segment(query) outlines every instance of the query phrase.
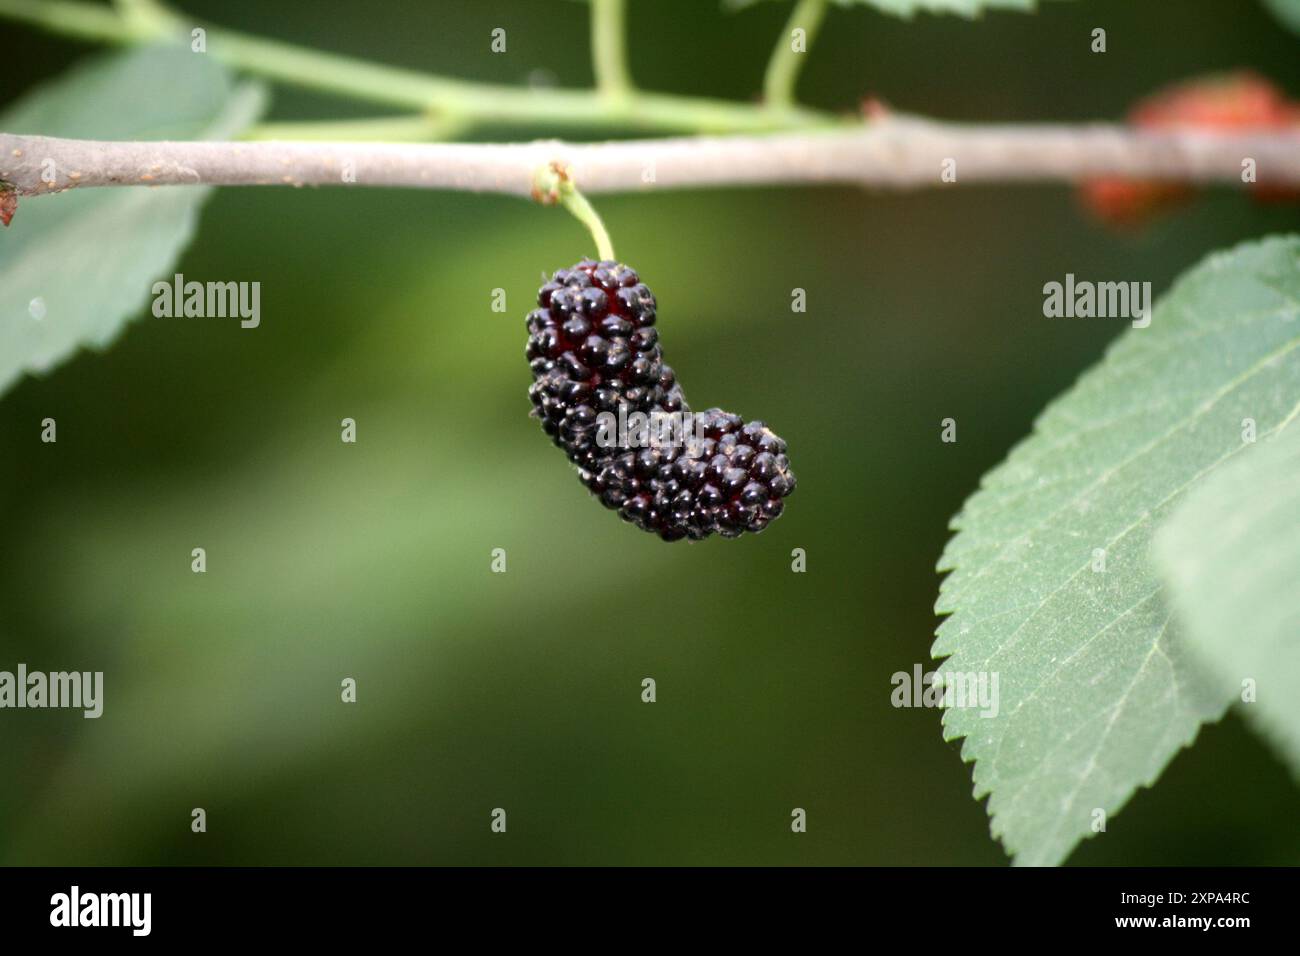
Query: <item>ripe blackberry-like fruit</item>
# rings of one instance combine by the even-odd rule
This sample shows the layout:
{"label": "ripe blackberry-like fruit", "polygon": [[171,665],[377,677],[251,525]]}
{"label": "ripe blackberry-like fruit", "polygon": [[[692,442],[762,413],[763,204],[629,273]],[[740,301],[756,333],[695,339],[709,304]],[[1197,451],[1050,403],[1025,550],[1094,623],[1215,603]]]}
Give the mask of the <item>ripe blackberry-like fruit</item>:
{"label": "ripe blackberry-like fruit", "polygon": [[527,316],[529,338],[526,353],[534,378],[529,395],[544,430],[578,468],[581,480],[601,502],[644,530],[655,532],[665,540],[702,539],[716,532],[728,538],[762,530],[783,511],[783,499],[795,489],[795,477],[789,468],[785,443],[760,421],[749,422],[716,408],[692,413],[671,368],[664,363],[656,325],[656,300],[634,271],[619,262],[583,260],[571,268],[558,270],[539,290],[538,308]]}

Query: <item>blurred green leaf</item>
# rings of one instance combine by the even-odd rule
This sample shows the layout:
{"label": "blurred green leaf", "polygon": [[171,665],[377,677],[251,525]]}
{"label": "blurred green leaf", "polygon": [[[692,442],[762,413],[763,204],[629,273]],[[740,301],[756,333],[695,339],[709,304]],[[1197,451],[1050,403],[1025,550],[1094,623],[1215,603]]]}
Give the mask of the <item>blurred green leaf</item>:
{"label": "blurred green leaf", "polygon": [[[871,6],[883,12],[900,17],[909,18],[920,12],[936,14],[955,14],[974,19],[985,11],[997,9],[1031,12],[1036,8],[1037,0],[829,0],[840,6]],[[727,7],[741,8],[753,5],[759,0],[727,0]]]}
{"label": "blurred green leaf", "polygon": [[[200,207],[210,191],[205,188],[177,187],[163,189],[121,188],[74,191],[56,196],[21,199],[13,224],[0,239],[0,393],[26,372],[42,373],[71,356],[80,346],[107,347],[147,300],[152,282],[169,269],[193,236]],[[212,58],[180,48],[158,46],[98,57],[26,96],[0,116],[0,128],[11,133],[112,140],[229,138],[254,121],[265,99],[257,86],[234,86],[228,74]]]}
{"label": "blurred green leaf", "polygon": [[1197,487],[1157,534],[1156,555],[1188,646],[1231,688],[1242,689],[1244,680],[1251,680],[1259,696],[1244,705],[1244,713],[1261,728],[1300,778],[1300,698],[1294,691],[1300,684],[1300,428],[1293,425],[1246,452]]}
{"label": "blurred green leaf", "polygon": [[1265,7],[1269,9],[1278,20],[1291,30],[1300,33],[1300,0],[1262,0]]}
{"label": "blurred green leaf", "polygon": [[1250,416],[1265,437],[1294,417],[1300,388],[1300,237],[1270,239],[1216,254],[1185,275],[1155,308],[1149,328],[1126,330],[1102,362],[1040,416],[1033,434],[988,476],[951,524],[956,531],[938,566],[949,574],[935,610],[951,616],[941,626],[932,653],[947,658],[939,674],[982,672],[999,675],[1000,710],[990,718],[971,706],[945,710],[945,739],[964,737],[963,759],[974,762],[975,797],[988,794],[992,829],[1020,864],[1058,864],[1092,828],[1095,809],[1116,812],[1139,785],[1151,785],[1177,750],[1191,742],[1203,722],[1221,717],[1232,696],[1200,671],[1175,633],[1148,550],[1154,530],[1179,503],[1188,487],[1242,450],[1241,422]]}

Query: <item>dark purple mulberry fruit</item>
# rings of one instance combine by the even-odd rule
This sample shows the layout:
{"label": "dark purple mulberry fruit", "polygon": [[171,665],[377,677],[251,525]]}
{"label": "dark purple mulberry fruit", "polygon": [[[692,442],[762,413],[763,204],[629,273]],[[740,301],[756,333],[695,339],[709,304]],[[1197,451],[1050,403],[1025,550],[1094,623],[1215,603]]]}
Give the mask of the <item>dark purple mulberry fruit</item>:
{"label": "dark purple mulberry fruit", "polygon": [[717,408],[693,414],[670,367],[664,363],[656,324],[657,302],[635,271],[619,262],[583,260],[569,269],[560,269],[539,289],[538,308],[527,316],[529,338],[526,353],[534,379],[528,394],[544,430],[578,468],[581,480],[606,507],[619,511],[621,517],[668,540],[701,539],[715,533],[728,537],[761,530],[782,513],[785,498],[796,488],[783,441],[760,421],[747,422]]}

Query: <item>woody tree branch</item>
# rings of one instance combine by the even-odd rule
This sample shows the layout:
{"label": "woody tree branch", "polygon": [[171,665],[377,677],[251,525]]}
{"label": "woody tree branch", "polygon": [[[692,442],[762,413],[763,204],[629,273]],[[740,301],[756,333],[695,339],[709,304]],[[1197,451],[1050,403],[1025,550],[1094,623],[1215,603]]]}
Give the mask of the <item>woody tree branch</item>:
{"label": "woody tree branch", "polygon": [[1194,131],[1137,131],[1114,125],[959,125],[895,116],[847,128],[750,136],[690,137],[577,144],[553,140],[514,144],[310,142],[105,142],[0,134],[0,180],[22,197],[78,188],[117,186],[207,185],[382,186],[530,195],[537,168],[559,162],[587,194],[659,189],[784,184],[846,184],[890,188],[951,187],[940,176],[948,168],[958,183],[1069,182],[1099,174],[1182,182],[1243,185],[1243,164],[1251,160],[1260,184],[1300,185],[1300,132],[1226,134]]}
{"label": "woody tree branch", "polygon": [[[633,86],[627,70],[623,0],[593,0],[591,27],[595,90],[532,90],[469,81],[377,64],[205,25],[209,54],[238,69],[274,80],[413,111],[372,120],[278,125],[254,131],[255,142],[98,142],[0,134],[0,194],[31,196],[74,188],[135,185],[350,185],[451,189],[530,195],[536,170],[558,163],[587,194],[647,189],[775,184],[840,183],[882,187],[940,186],[942,169],[957,183],[1071,181],[1098,174],[1194,183],[1242,183],[1243,163],[1252,166],[1260,183],[1300,184],[1300,132],[1137,131],[1114,125],[957,125],[889,113],[863,122],[797,106],[792,92],[807,49],[827,8],[824,0],[799,0],[768,66],[764,102],[749,104],[646,92]],[[0,0],[0,15],[80,38],[116,43],[171,42],[187,37],[195,22],[153,0],[118,0],[114,8],[72,0]],[[721,135],[579,144],[551,141],[516,144],[424,144],[351,140],[437,138],[495,122],[528,122],[551,128],[672,130]],[[794,31],[802,31],[802,46],[792,46]]]}

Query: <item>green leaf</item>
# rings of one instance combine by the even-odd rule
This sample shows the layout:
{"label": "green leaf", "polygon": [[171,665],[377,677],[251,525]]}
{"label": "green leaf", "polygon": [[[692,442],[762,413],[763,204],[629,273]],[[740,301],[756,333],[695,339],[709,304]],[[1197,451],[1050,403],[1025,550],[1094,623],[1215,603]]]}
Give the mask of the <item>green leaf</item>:
{"label": "green leaf", "polygon": [[[12,225],[0,233],[0,394],[26,372],[42,373],[70,357],[82,345],[105,349],[147,302],[153,281],[170,269],[194,234],[199,209],[210,190],[196,187],[90,189],[21,199]],[[0,116],[0,128],[9,133],[111,140],[229,138],[251,123],[260,111],[263,99],[259,87],[234,86],[228,74],[210,57],[184,48],[155,46],[98,57],[31,93]]]}
{"label": "green leaf", "polygon": [[944,710],[945,739],[965,738],[961,756],[972,762],[976,798],[988,794],[991,829],[1020,864],[1058,864],[1093,827],[1097,809],[1109,816],[1123,806],[1138,785],[1151,785],[1174,754],[1192,741],[1201,723],[1221,717],[1232,696],[1192,660],[1171,619],[1149,551],[1154,530],[1178,505],[1188,488],[1242,451],[1241,421],[1249,416],[1265,438],[1296,415],[1300,388],[1300,237],[1273,238],[1212,256],[1182,277],[1155,308],[1148,328],[1128,328],[1100,363],[1042,413],[1033,432],[984,481],[951,524],[956,533],[938,566],[948,572],[935,610],[952,615],[939,626],[934,657],[947,657],[938,674],[997,673],[1000,699],[996,716],[982,717],[979,708],[954,706]]}
{"label": "green leaf", "polygon": [[[829,0],[839,6],[871,6],[883,12],[908,19],[919,12],[938,14],[955,14],[974,19],[986,10],[1011,10],[1029,12],[1035,11],[1038,0]],[[728,7],[741,8],[752,5],[759,0],[726,0]]]}
{"label": "green leaf", "polygon": [[1156,535],[1156,557],[1188,646],[1224,683],[1230,693],[1252,692],[1241,709],[1261,728],[1300,779],[1300,597],[1300,427],[1293,422],[1269,440],[1247,450],[1196,488]]}
{"label": "green leaf", "polygon": [[1269,9],[1276,18],[1287,27],[1296,33],[1300,33],[1300,0],[1262,0],[1265,7]]}

